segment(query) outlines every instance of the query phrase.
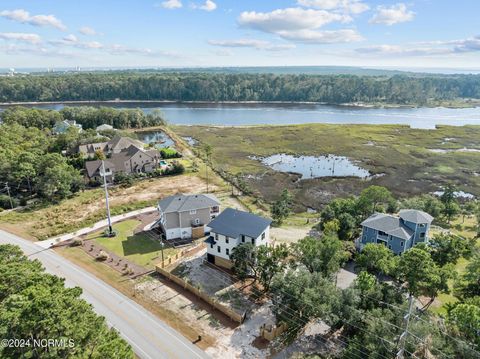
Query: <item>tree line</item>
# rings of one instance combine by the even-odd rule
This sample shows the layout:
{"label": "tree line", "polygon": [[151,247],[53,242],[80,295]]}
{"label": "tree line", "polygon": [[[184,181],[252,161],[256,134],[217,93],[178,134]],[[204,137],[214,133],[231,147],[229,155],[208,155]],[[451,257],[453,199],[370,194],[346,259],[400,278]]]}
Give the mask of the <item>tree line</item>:
{"label": "tree line", "polygon": [[213,101],[256,101],[319,102],[333,104],[351,103],[355,102],[415,105],[425,105],[447,100],[480,98],[480,75],[433,75],[413,76],[405,75],[383,76],[329,75],[277,74],[253,74],[199,73],[152,73],[130,72],[31,75],[0,78],[0,102],[55,101],[102,101],[119,99],[126,100]]}
{"label": "tree line", "polygon": [[82,291],[79,287],[71,288],[65,287],[64,279],[46,273],[38,260],[29,260],[22,252],[19,247],[11,245],[0,245],[0,314],[0,339],[28,339],[32,340],[57,339],[63,339],[68,341],[66,345],[43,347],[23,346],[8,346],[0,345],[0,358],[116,358],[120,359],[135,358],[132,349],[120,336],[117,331],[108,327],[105,318],[98,316],[93,310],[92,306],[80,298]]}
{"label": "tree line", "polygon": [[155,110],[148,114],[139,109],[117,109],[109,107],[98,107],[100,108],[86,106],[76,107],[65,107],[59,111],[31,108],[19,106],[15,106],[7,109],[1,112],[1,119],[4,124],[19,124],[25,127],[35,127],[41,129],[51,129],[58,122],[66,120],[75,121],[85,129],[93,129],[102,124],[107,124],[112,126],[117,129],[140,128],[165,125],[166,122],[160,110]]}

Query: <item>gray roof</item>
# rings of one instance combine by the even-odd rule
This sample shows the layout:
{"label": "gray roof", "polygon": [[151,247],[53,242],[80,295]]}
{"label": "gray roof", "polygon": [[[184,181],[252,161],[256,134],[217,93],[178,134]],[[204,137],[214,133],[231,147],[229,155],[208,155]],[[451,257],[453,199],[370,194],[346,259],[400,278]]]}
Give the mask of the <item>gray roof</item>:
{"label": "gray roof", "polygon": [[387,233],[387,234],[403,239],[407,240],[411,238],[414,232],[403,224],[401,222],[399,217],[389,215],[380,213],[375,213],[360,224],[363,226]]}
{"label": "gray roof", "polygon": [[268,219],[246,212],[230,208],[226,208],[221,214],[208,224],[214,233],[221,234],[233,238],[237,238],[241,235],[245,235],[252,238],[257,238],[271,225],[272,220]]}
{"label": "gray roof", "polygon": [[405,219],[403,220],[411,222],[416,223],[430,223],[432,222],[434,218],[429,214],[425,212],[419,210],[405,209],[406,210],[401,210],[399,213],[400,218]]}
{"label": "gray roof", "polygon": [[[102,164],[102,160],[96,160],[92,161],[89,161],[85,162],[85,165],[87,172],[88,177],[92,177],[96,175],[97,171],[101,168]],[[105,165],[106,169],[110,169],[113,171],[115,168],[114,164],[109,161],[105,160]]]}
{"label": "gray roof", "polygon": [[219,200],[215,196],[211,194],[199,194],[189,195],[179,194],[163,198],[159,203],[159,207],[164,213],[181,212],[206,208],[209,208],[215,206],[219,206],[220,204]]}
{"label": "gray roof", "polygon": [[122,137],[118,135],[115,135],[108,143],[109,148],[114,151],[117,150],[122,150],[128,148],[133,145],[134,146],[143,149],[144,145],[141,141],[127,137]]}

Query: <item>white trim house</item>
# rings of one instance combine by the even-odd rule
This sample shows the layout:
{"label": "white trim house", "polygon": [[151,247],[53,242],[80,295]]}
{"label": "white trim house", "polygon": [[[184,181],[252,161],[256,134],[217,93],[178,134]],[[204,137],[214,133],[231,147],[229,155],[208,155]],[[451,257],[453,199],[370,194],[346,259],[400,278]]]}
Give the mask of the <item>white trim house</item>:
{"label": "white trim house", "polygon": [[232,264],[230,260],[230,256],[235,248],[240,245],[246,243],[251,243],[256,246],[265,245],[269,245],[269,233],[271,220],[246,212],[230,208],[227,208],[216,218],[207,225],[210,227],[210,235],[205,242],[207,243],[207,261],[214,264],[227,268],[231,268]]}

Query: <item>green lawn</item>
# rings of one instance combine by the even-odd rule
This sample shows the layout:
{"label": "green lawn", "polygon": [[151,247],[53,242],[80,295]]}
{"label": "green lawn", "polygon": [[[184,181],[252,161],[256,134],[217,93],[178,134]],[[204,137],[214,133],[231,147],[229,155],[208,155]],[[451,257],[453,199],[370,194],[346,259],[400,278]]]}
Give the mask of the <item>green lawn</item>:
{"label": "green lawn", "polygon": [[[103,231],[98,232],[91,234],[86,238],[93,239],[102,246],[118,255],[124,257],[133,262],[139,265],[150,269],[161,260],[161,246],[160,242],[144,234],[133,234],[134,230],[141,222],[133,219],[117,223],[112,226],[117,233],[116,237],[112,238],[103,237]],[[164,257],[167,258],[175,254],[178,250],[170,248],[164,248]]]}

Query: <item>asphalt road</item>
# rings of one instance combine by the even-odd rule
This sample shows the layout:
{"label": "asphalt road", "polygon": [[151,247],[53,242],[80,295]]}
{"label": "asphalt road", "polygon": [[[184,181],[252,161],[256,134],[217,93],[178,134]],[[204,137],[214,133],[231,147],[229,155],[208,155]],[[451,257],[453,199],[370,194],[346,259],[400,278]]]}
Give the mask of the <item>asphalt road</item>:
{"label": "asphalt road", "polygon": [[14,244],[20,246],[26,255],[40,260],[48,272],[66,279],[66,286],[77,286],[83,289],[83,298],[93,305],[95,311],[106,318],[107,322],[119,331],[122,336],[128,341],[137,355],[142,359],[173,358],[189,359],[194,358],[208,358],[207,354],[191,343],[180,334],[139,305],[118,291],[51,250],[46,250],[35,243],[0,230],[0,244]]}

